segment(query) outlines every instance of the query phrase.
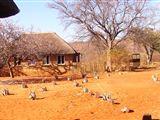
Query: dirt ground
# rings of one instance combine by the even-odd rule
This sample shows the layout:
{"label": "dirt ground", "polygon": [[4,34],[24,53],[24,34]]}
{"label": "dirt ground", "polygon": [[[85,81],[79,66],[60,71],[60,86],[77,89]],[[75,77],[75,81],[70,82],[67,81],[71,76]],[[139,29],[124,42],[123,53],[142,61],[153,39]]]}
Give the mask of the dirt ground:
{"label": "dirt ground", "polygon": [[[160,83],[156,83],[151,80],[151,76],[158,72],[160,76],[160,71],[149,71],[145,72],[125,72],[121,75],[117,73],[112,73],[110,77],[105,73],[100,74],[100,80],[94,80],[93,78],[89,78],[89,82],[84,84],[90,91],[102,93],[110,93],[115,100],[120,104],[112,104],[108,102],[90,95],[87,93],[83,93],[82,88],[80,87],[74,87],[72,81],[64,81],[58,82],[57,81],[58,85],[53,85],[52,83],[28,84],[29,88],[23,88],[19,85],[0,85],[0,89],[4,88],[8,88],[12,95],[4,96],[0,95],[0,120],[65,120],[125,120],[141,120],[143,115],[143,114],[150,113],[153,119],[160,119]],[[37,96],[37,100],[29,100],[28,97],[30,91],[35,91]],[[121,113],[121,109],[125,106],[135,111],[131,113]],[[47,86],[48,91],[44,92],[40,92],[40,87]],[[81,84],[81,79],[77,81]]]}

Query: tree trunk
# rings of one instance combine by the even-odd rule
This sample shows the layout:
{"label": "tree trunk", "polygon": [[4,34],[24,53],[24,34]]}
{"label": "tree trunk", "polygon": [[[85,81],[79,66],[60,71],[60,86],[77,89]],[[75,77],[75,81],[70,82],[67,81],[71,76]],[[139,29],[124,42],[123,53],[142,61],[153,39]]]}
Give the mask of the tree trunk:
{"label": "tree trunk", "polygon": [[149,66],[152,62],[153,51],[150,51],[147,55],[147,63]]}
{"label": "tree trunk", "polygon": [[13,78],[14,78],[13,71],[11,66],[8,60],[7,64],[9,71],[10,77]]}
{"label": "tree trunk", "polygon": [[107,64],[106,68],[108,72],[111,72],[111,50],[109,48],[107,51]]}
{"label": "tree trunk", "polygon": [[154,50],[152,48],[145,46],[145,48],[147,56],[147,65],[150,65],[152,63],[152,59]]}
{"label": "tree trunk", "polygon": [[111,57],[111,50],[112,46],[111,48],[111,43],[112,42],[108,41],[108,45],[107,54],[107,59],[106,70],[107,72],[111,72],[112,70]]}

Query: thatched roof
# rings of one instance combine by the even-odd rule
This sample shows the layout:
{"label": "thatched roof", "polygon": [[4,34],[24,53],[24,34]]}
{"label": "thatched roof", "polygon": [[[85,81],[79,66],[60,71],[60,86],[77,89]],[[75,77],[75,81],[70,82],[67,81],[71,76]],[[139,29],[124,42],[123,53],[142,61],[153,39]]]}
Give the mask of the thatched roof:
{"label": "thatched roof", "polygon": [[103,48],[98,48],[100,47],[96,45],[90,41],[76,41],[78,42],[74,42],[70,43],[73,48],[78,52],[81,53],[82,57],[83,56],[81,59],[82,62],[89,61],[90,61],[94,62],[98,60],[100,55],[102,55],[104,51]]}
{"label": "thatched roof", "polygon": [[17,14],[19,11],[18,7],[16,5],[13,0],[0,0],[0,18],[3,18],[11,16]]}
{"label": "thatched roof", "polygon": [[33,33],[29,34],[25,34],[25,39],[28,50],[32,53],[36,53],[35,52],[43,55],[50,54],[73,54],[77,53],[70,45],[59,36],[55,33]]}

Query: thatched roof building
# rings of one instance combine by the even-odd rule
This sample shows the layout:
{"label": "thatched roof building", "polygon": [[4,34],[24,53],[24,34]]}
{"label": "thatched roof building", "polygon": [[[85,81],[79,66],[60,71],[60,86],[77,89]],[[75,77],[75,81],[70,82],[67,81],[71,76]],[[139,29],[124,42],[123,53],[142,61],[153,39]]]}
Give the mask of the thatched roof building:
{"label": "thatched roof building", "polygon": [[[73,54],[77,53],[70,45],[59,36],[55,33],[29,33],[31,34],[26,34],[24,35],[24,39],[26,43],[26,47],[28,52],[35,54],[45,55],[48,54]],[[23,47],[25,47],[24,45],[23,43]]]}

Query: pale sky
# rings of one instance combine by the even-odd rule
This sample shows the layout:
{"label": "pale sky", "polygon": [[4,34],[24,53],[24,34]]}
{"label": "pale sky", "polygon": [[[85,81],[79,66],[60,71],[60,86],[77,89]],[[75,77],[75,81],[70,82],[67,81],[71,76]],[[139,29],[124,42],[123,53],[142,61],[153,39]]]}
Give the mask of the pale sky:
{"label": "pale sky", "polygon": [[[29,27],[33,26],[35,32],[55,32],[65,40],[68,41],[72,41],[73,39],[74,32],[72,32],[76,30],[69,28],[66,30],[64,30],[64,24],[62,24],[60,19],[58,19],[58,13],[54,10],[47,7],[47,3],[51,2],[53,0],[14,0],[18,7],[19,7],[20,11],[21,12],[16,15],[5,19],[11,19],[17,22],[18,25],[22,26],[27,29],[27,28],[31,28]],[[157,6],[159,6],[160,0],[150,0],[152,4],[157,4]]]}
{"label": "pale sky", "polygon": [[58,14],[55,10],[48,8],[47,3],[51,2],[53,0],[14,0],[18,7],[19,7],[20,11],[21,12],[16,15],[5,19],[10,19],[14,21],[19,25],[25,28],[25,29],[30,28],[33,26],[35,32],[55,32],[60,36],[67,41],[72,41],[73,30],[71,29],[64,30],[64,23],[62,26],[62,23],[60,19],[58,19]]}

